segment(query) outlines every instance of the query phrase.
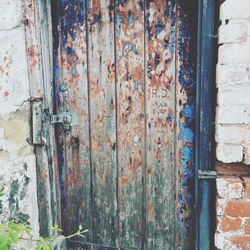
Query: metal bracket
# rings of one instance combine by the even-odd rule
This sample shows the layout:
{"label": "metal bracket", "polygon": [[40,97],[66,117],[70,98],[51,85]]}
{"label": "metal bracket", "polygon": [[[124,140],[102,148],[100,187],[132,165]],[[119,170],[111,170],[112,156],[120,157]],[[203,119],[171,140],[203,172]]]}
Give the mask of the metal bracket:
{"label": "metal bracket", "polygon": [[69,112],[62,112],[55,115],[51,114],[50,114],[43,109],[42,100],[43,99],[37,99],[31,100],[32,114],[32,138],[28,139],[29,143],[36,145],[43,145],[44,143],[42,137],[42,135],[46,126],[43,125],[47,123],[52,124],[62,124],[63,129],[67,131],[68,131],[72,128],[70,127],[76,126],[78,122],[77,115],[76,113],[68,111]]}
{"label": "metal bracket", "polygon": [[42,144],[42,130],[43,116],[42,105],[42,101],[40,100],[35,100],[33,101],[32,102],[32,141],[30,138],[30,142],[33,144],[40,145]]}
{"label": "metal bracket", "polygon": [[198,170],[198,179],[216,179],[217,177],[217,173],[216,171],[204,170]]}
{"label": "metal bracket", "polygon": [[62,112],[55,115],[51,115],[50,119],[50,123],[52,124],[56,124],[58,123],[63,125],[64,130],[71,130],[69,129],[73,126],[76,126],[78,122],[77,115],[76,113],[72,112]]}

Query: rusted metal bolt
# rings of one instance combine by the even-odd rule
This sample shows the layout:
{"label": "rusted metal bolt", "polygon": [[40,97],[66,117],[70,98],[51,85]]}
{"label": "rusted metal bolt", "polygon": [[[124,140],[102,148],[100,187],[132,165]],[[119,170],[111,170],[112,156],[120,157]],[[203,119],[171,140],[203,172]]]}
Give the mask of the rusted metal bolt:
{"label": "rusted metal bolt", "polygon": [[68,90],[68,86],[64,83],[62,83],[59,87],[60,91],[63,92],[67,91]]}

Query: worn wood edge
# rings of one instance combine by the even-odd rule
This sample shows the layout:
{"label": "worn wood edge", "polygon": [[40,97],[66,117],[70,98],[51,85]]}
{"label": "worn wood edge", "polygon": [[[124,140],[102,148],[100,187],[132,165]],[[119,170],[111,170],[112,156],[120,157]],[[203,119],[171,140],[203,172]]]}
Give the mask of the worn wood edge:
{"label": "worn wood edge", "polygon": [[[50,40],[51,36],[42,38],[39,22],[41,20],[41,16],[42,11],[40,7],[44,5],[44,1],[38,0],[28,0],[23,3],[25,26],[25,37],[27,60],[29,82],[30,94],[30,99],[37,98],[44,100],[46,94],[51,82],[44,81],[44,76],[48,76],[52,78],[51,69],[51,61],[49,60],[45,62],[42,59],[45,51],[41,48],[46,48],[46,45],[50,44]],[[55,193],[50,191],[55,188],[54,183],[55,178],[54,173],[50,177],[51,171],[55,169],[55,159],[53,159],[52,154],[48,155],[48,150],[53,153],[53,148],[54,142],[52,137],[53,133],[51,127],[47,132],[48,139],[53,142],[47,146],[49,147],[38,146],[34,146],[34,152],[36,157],[37,179],[38,191],[37,189],[39,220],[39,233],[42,235],[52,235],[52,231],[48,228],[54,224],[60,224],[56,214],[52,210],[52,202],[57,207]],[[49,16],[47,22],[51,27]],[[45,2],[50,5],[50,0]],[[44,38],[47,40],[45,44]],[[47,62],[47,66],[43,64]],[[47,10],[48,14],[51,11]],[[31,135],[32,131],[30,131]]]}

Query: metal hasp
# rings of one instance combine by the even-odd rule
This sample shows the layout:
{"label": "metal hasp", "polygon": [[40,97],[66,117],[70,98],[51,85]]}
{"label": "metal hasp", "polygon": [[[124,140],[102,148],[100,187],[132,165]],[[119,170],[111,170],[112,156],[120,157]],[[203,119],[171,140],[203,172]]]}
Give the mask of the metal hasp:
{"label": "metal hasp", "polygon": [[76,126],[78,122],[77,115],[76,113],[68,111],[69,112],[65,112],[59,113],[55,115],[51,115],[51,121],[50,119],[51,124],[62,124],[64,130],[71,130],[69,129],[73,126]]}
{"label": "metal hasp", "polygon": [[42,130],[43,116],[42,105],[42,101],[40,100],[35,100],[31,102],[32,108],[32,144],[37,145],[42,144],[42,136],[41,138]]}
{"label": "metal hasp", "polygon": [[62,112],[54,115],[53,114],[49,114],[43,109],[42,100],[40,99],[32,99],[31,101],[32,113],[32,140],[30,140],[31,143],[35,145],[41,145],[43,144],[42,135],[44,128],[45,123],[56,124],[61,124],[63,128],[63,130],[68,131],[74,126],[76,126],[78,122],[77,115],[76,113],[69,111]]}
{"label": "metal hasp", "polygon": [[217,174],[216,171],[202,170],[198,170],[198,179],[215,179],[217,178]]}

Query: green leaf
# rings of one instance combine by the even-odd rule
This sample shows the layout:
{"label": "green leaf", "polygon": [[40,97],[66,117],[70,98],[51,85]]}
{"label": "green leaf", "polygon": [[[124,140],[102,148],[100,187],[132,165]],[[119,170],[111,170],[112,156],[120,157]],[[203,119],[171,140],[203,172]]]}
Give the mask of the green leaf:
{"label": "green leaf", "polygon": [[8,250],[8,246],[6,245],[0,245],[0,250]]}
{"label": "green leaf", "polygon": [[24,228],[24,225],[20,223],[21,224],[14,223],[13,221],[9,221],[8,225],[9,229],[9,230],[18,232],[19,233],[23,232]]}
{"label": "green leaf", "polygon": [[38,244],[40,245],[36,246],[35,250],[42,250],[43,249],[43,245]]}
{"label": "green leaf", "polygon": [[10,242],[14,244],[18,243],[19,239],[19,234],[13,231],[10,231],[9,234],[9,239],[12,241]]}
{"label": "green leaf", "polygon": [[26,234],[30,236],[31,236],[31,233],[32,231],[30,227],[26,226],[24,231],[25,231]]}
{"label": "green leaf", "polygon": [[7,244],[8,240],[8,233],[3,233],[5,234],[0,234],[0,246],[5,245]]}
{"label": "green leaf", "polygon": [[56,232],[62,232],[63,231],[57,224],[53,226],[50,226],[50,230],[51,229]]}
{"label": "green leaf", "polygon": [[42,249],[45,250],[52,250],[52,249],[51,245],[47,244],[49,245],[44,245]]}

